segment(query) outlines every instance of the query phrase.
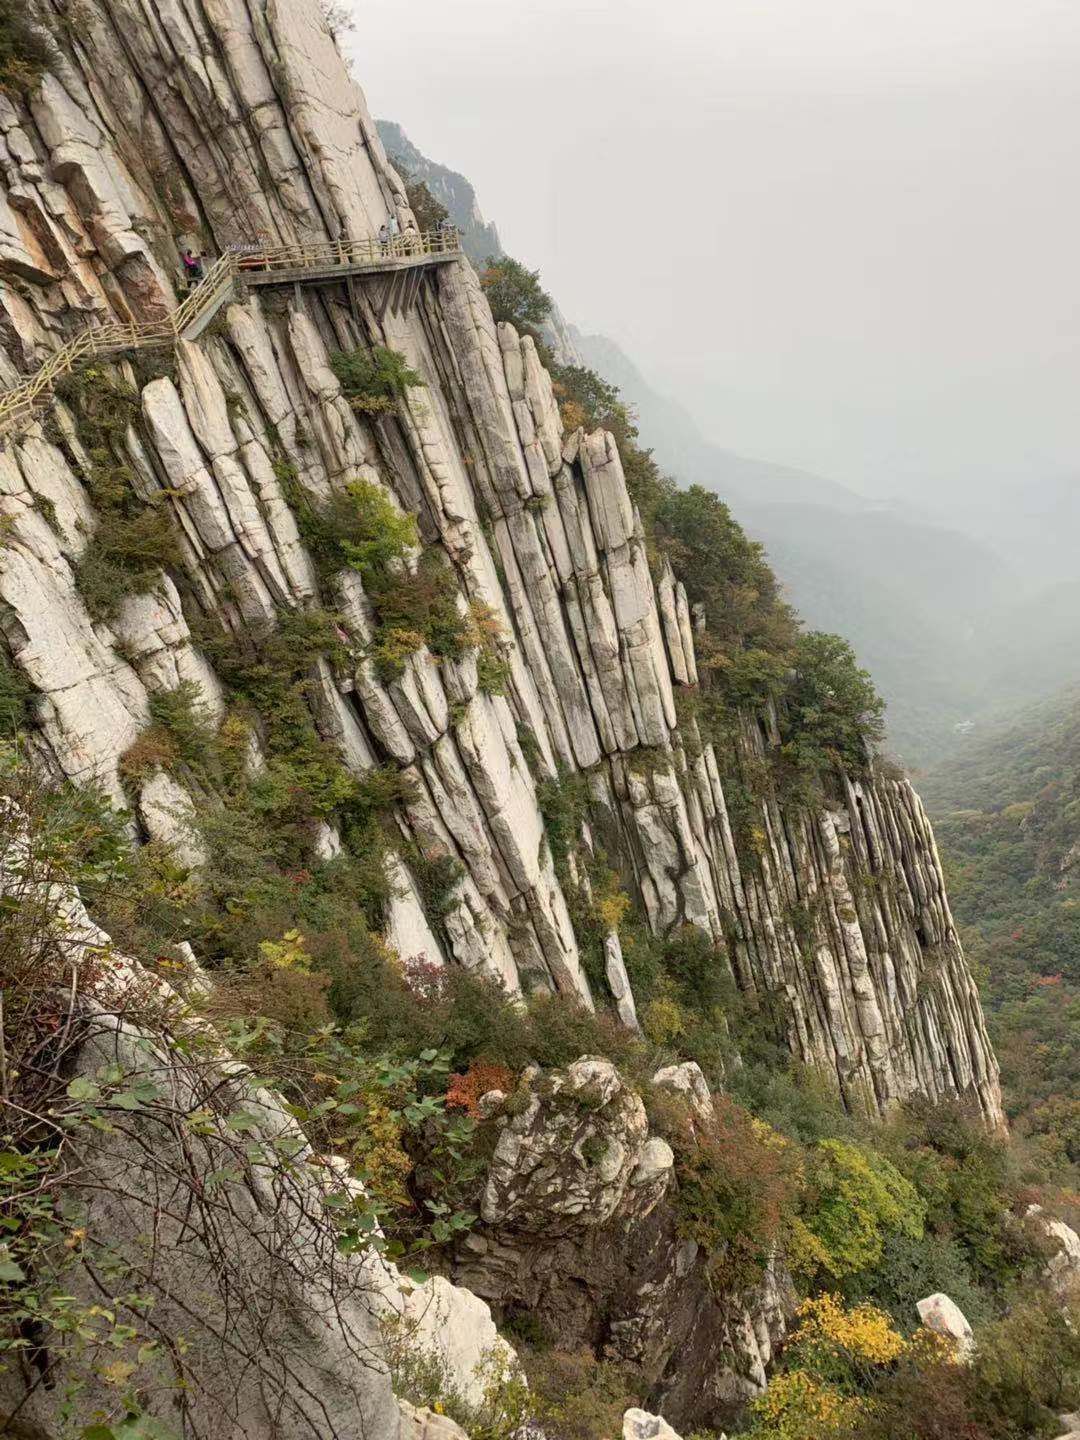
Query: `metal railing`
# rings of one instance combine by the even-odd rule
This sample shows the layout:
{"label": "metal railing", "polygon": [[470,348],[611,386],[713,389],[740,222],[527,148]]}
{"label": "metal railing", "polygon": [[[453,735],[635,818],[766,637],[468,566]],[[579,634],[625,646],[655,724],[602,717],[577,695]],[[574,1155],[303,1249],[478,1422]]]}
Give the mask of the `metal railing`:
{"label": "metal railing", "polygon": [[28,381],[0,395],[0,436],[31,420],[52,390],[56,378],[71,371],[85,357],[144,347],[170,345],[200,321],[216,312],[233,291],[237,277],[250,277],[282,271],[309,270],[323,272],[339,267],[352,271],[384,269],[399,261],[409,264],[429,258],[451,257],[461,253],[460,239],[455,229],[422,233],[405,233],[384,241],[370,239],[232,249],[218,259],[184,301],[164,319],[141,324],[112,321],[88,329],[51,355]]}
{"label": "metal railing", "polygon": [[337,266],[362,268],[366,266],[380,267],[395,260],[406,261],[459,254],[461,250],[460,238],[455,228],[428,232],[399,234],[384,241],[374,238],[313,243],[302,243],[272,247],[245,247],[234,252],[239,272],[272,272],[279,269],[327,269]]}

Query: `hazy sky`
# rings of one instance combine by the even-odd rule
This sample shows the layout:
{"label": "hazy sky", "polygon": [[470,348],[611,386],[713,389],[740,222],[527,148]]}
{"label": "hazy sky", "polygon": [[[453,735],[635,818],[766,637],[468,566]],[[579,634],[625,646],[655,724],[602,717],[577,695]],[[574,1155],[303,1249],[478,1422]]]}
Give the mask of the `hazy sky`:
{"label": "hazy sky", "polygon": [[617,339],[659,387],[681,394],[713,438],[732,449],[821,471],[864,489],[924,501],[1080,472],[1080,11],[1078,0],[718,0],[352,0],[358,25],[348,44],[374,114],[398,120],[424,153],[467,174],[510,253],[539,269],[569,319]]}

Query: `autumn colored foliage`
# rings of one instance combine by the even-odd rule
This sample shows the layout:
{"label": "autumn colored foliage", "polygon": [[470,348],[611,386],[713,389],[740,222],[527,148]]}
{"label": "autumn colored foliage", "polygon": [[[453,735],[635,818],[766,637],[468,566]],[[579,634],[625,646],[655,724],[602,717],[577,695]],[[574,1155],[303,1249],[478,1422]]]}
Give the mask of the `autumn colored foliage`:
{"label": "autumn colored foliage", "polygon": [[446,1095],[446,1107],[464,1110],[472,1118],[480,1118],[478,1103],[482,1096],[492,1091],[512,1092],[516,1080],[513,1073],[506,1065],[478,1060],[471,1063],[465,1073],[451,1075]]}

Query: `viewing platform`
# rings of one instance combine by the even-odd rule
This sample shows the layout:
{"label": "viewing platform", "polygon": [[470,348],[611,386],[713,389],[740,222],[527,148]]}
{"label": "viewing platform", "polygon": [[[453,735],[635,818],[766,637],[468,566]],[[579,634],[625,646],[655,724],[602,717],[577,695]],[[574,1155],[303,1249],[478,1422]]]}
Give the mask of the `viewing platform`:
{"label": "viewing platform", "polygon": [[225,304],[234,299],[241,284],[246,287],[293,286],[299,308],[303,286],[344,282],[355,314],[356,298],[353,286],[358,277],[384,277],[373,299],[381,322],[390,310],[403,315],[413,304],[427,269],[459,259],[462,253],[458,231],[450,229],[421,233],[404,233],[387,240],[371,239],[235,248],[221,256],[175,310],[162,320],[142,324],[110,322],[86,330],[55,353],[24,383],[0,395],[0,438],[29,422],[49,399],[56,380],[73,369],[82,359],[135,349],[168,346],[180,338],[195,340],[205,331]]}

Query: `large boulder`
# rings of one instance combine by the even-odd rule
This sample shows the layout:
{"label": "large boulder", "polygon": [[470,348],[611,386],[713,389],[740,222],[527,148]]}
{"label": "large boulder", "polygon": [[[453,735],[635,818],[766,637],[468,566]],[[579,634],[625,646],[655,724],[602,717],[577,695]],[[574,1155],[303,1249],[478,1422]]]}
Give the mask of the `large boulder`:
{"label": "large boulder", "polygon": [[661,1417],[646,1412],[637,1408],[630,1408],[625,1413],[623,1423],[623,1440],[681,1440],[674,1429]]}
{"label": "large boulder", "polygon": [[660,1068],[652,1078],[652,1084],[658,1088],[671,1092],[687,1102],[696,1121],[706,1125],[713,1120],[715,1112],[712,1096],[703,1072],[696,1062],[688,1061]]}
{"label": "large boulder", "polygon": [[918,1314],[924,1327],[952,1342],[959,1360],[969,1360],[974,1348],[974,1336],[972,1328],[961,1310],[948,1295],[938,1292],[917,1302]]}
{"label": "large boulder", "polygon": [[378,1285],[384,1310],[382,1326],[392,1364],[395,1357],[406,1357],[434,1367],[453,1391],[469,1406],[482,1407],[490,1384],[519,1370],[519,1360],[513,1349],[498,1333],[488,1305],[468,1290],[436,1274],[419,1285],[383,1261],[379,1268],[383,1278]]}
{"label": "large boulder", "polygon": [[[684,1430],[721,1426],[765,1386],[768,1367],[792,1307],[791,1285],[780,1269],[771,1267],[753,1292],[718,1297],[710,1284],[708,1256],[680,1231],[675,1160],[666,1138],[651,1134],[642,1099],[607,1060],[584,1056],[566,1068],[545,1074],[530,1071],[491,1123],[501,1127],[483,1194],[482,1224],[462,1240],[455,1255],[453,1277],[500,1311],[527,1311],[562,1349],[590,1349],[635,1367],[654,1404]],[[680,1072],[672,1089],[693,1104],[705,1101],[693,1075]]]}
{"label": "large boulder", "polygon": [[1080,1281],[1080,1235],[1064,1222],[1046,1215],[1041,1206],[1031,1204],[1026,1213],[1026,1219],[1038,1226],[1054,1249],[1045,1266],[1045,1275],[1056,1294],[1063,1298],[1075,1289]]}
{"label": "large boulder", "polygon": [[626,1201],[637,1214],[647,1213],[663,1192],[673,1175],[670,1149],[665,1157],[654,1147],[647,1152],[648,1124],[642,1099],[624,1082],[609,1059],[584,1056],[561,1072],[555,1072],[529,1091],[524,1108],[507,1122],[497,1144],[482,1202],[482,1218],[490,1224],[555,1237],[593,1228],[609,1221]]}

